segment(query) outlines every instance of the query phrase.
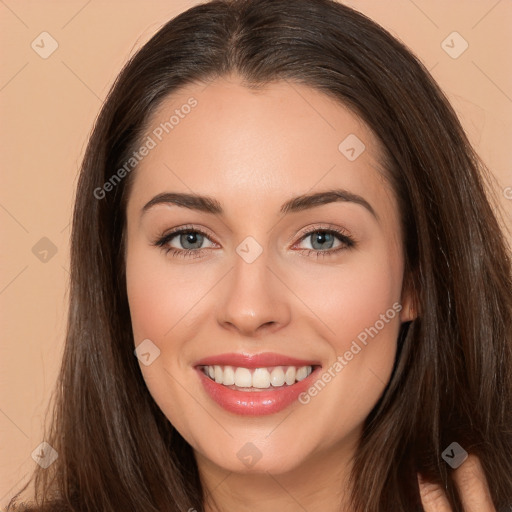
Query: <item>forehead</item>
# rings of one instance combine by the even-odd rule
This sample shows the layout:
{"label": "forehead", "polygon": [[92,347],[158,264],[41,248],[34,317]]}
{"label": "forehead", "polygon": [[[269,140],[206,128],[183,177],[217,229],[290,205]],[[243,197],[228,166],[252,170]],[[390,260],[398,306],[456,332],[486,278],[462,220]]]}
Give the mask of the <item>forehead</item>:
{"label": "forehead", "polygon": [[212,195],[225,205],[228,213],[230,204],[239,215],[240,209],[258,211],[262,204],[280,204],[288,197],[322,189],[342,187],[371,201],[382,202],[383,193],[392,202],[389,188],[380,165],[381,151],[379,141],[362,120],[335,99],[305,85],[283,81],[271,83],[257,89],[248,88],[234,77],[218,79],[208,84],[190,84],[166,98],[150,118],[145,135],[153,141],[152,148],[139,164],[135,173],[130,201],[139,205],[159,193],[174,190]]}

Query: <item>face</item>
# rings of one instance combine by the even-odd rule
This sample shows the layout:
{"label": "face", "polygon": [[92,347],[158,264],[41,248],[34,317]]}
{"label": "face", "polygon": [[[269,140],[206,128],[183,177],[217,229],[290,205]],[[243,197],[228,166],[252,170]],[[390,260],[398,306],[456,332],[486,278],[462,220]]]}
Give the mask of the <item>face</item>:
{"label": "face", "polygon": [[154,400],[203,463],[231,471],[284,473],[320,457],[349,450],[358,440],[363,422],[376,403],[391,375],[400,323],[408,319],[408,298],[401,293],[404,273],[398,206],[379,165],[380,144],[363,122],[339,103],[308,86],[278,82],[256,91],[245,88],[235,76],[209,83],[190,85],[169,97],[152,117],[145,139],[147,149],[137,168],[127,207],[126,276],[132,324],[142,375]]}

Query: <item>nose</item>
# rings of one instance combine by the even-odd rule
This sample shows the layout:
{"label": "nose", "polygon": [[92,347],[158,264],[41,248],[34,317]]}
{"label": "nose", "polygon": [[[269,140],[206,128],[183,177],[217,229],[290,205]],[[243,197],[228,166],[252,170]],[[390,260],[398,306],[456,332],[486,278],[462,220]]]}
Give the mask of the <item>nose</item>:
{"label": "nose", "polygon": [[234,262],[234,267],[226,278],[217,313],[218,323],[224,328],[235,332],[240,335],[251,337],[256,337],[262,334],[274,332],[284,327],[290,322],[291,312],[289,299],[292,294],[285,284],[286,279],[275,265],[271,268],[265,251],[252,263],[248,263],[236,255]]}

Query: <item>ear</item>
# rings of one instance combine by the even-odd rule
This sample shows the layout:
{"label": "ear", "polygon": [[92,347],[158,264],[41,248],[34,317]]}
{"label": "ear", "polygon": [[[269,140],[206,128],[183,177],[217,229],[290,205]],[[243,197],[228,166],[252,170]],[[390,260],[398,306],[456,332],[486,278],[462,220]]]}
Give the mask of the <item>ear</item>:
{"label": "ear", "polygon": [[406,278],[403,286],[401,300],[402,309],[400,312],[400,319],[402,323],[411,321],[415,320],[418,316],[419,312],[419,305],[418,296],[414,285],[412,279]]}

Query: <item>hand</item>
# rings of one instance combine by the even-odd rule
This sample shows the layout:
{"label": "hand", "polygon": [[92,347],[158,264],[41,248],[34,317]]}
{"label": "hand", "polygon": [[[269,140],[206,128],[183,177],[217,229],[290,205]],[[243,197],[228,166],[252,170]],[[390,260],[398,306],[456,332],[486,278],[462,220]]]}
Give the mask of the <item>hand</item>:
{"label": "hand", "polygon": [[[461,466],[456,469],[453,474],[453,478],[457,487],[463,506],[464,512],[497,512],[493,504],[486,479],[479,460],[475,455],[470,454]],[[421,475],[418,475],[420,494],[422,502],[425,512],[453,512],[450,506],[443,488],[439,485],[423,481]]]}

